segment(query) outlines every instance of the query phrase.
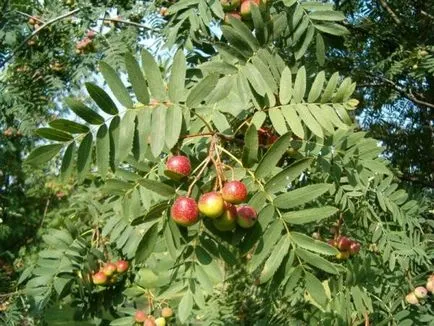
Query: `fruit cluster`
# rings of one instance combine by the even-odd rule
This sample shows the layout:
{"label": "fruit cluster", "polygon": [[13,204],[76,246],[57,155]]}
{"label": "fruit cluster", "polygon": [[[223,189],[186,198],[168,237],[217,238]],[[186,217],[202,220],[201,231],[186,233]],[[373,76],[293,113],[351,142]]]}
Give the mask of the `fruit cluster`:
{"label": "fruit cluster", "polygon": [[424,286],[420,286],[416,287],[413,291],[406,295],[405,299],[407,303],[414,305],[419,304],[420,300],[424,299],[428,296],[428,292],[431,292],[431,294],[434,294],[434,274],[433,274],[428,277],[425,287]]}
{"label": "fruit cluster", "polygon": [[345,236],[339,236],[337,237],[329,240],[328,243],[332,246],[336,248],[340,251],[336,256],[337,259],[342,260],[349,259],[350,255],[354,255],[358,253],[359,252],[361,247],[360,243]]}
{"label": "fruit cluster", "polygon": [[95,37],[95,32],[90,30],[90,31],[87,32],[85,37],[76,44],[76,53],[79,54],[83,54],[87,52],[92,52],[94,49],[93,41],[92,41]]}
{"label": "fruit cluster", "polygon": [[258,6],[267,4],[267,0],[220,0],[222,6],[224,11],[226,12],[224,20],[227,22],[230,16],[231,17],[236,19],[250,21],[252,18],[251,10],[252,6]]}
{"label": "fruit cluster", "polygon": [[40,28],[40,24],[42,23],[41,17],[37,16],[31,16],[28,21],[29,25],[30,25],[36,30]]}
{"label": "fruit cluster", "polygon": [[173,316],[173,312],[171,308],[167,307],[166,307],[161,310],[161,316],[157,318],[151,315],[147,315],[144,311],[138,309],[135,313],[135,321],[136,325],[153,326],[165,326],[166,324],[166,319],[168,319],[172,317]]}
{"label": "fruit cluster", "polygon": [[109,262],[103,265],[97,272],[92,275],[92,280],[95,285],[102,285],[102,286],[115,284],[119,281],[121,276],[127,272],[129,268],[129,263],[124,260],[119,260],[114,263],[113,262]]}
{"label": "fruit cluster", "polygon": [[[188,196],[181,196],[176,199],[171,208],[171,217],[177,224],[185,226],[190,226],[198,222],[200,218],[200,214],[212,220],[214,227],[221,231],[231,231],[238,225],[243,228],[248,228],[253,227],[257,219],[257,214],[253,207],[246,205],[234,206],[244,202],[247,198],[248,193],[245,184],[240,181],[230,181],[225,183],[219,192],[215,191],[203,193],[198,202]],[[189,175],[191,171],[191,167],[190,160],[185,156],[172,156],[167,160],[165,174],[175,180],[179,180]]]}

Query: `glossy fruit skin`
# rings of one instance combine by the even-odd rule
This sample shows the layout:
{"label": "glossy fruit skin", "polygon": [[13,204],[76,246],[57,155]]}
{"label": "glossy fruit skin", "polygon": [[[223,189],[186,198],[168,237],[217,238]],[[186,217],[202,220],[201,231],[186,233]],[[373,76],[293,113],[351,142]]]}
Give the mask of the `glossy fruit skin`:
{"label": "glossy fruit skin", "polygon": [[156,323],[153,318],[148,318],[151,316],[147,316],[149,317],[145,320],[143,325],[146,326],[156,326]]}
{"label": "glossy fruit skin", "polygon": [[185,156],[179,155],[175,156],[173,156],[169,157],[166,163],[166,169],[164,173],[170,178],[178,181],[179,180],[187,176],[191,173],[191,164],[189,158]]}
{"label": "glossy fruit skin", "polygon": [[243,202],[247,199],[247,189],[244,183],[243,183],[239,181],[231,181],[225,183],[222,189],[222,196],[225,201],[234,204],[239,204]]}
{"label": "glossy fruit skin", "polygon": [[418,299],[422,299],[426,297],[428,294],[428,292],[426,288],[422,286],[418,286],[420,287],[416,287],[413,292]]}
{"label": "glossy fruit skin", "polygon": [[166,322],[165,318],[161,317],[157,318],[155,321],[155,325],[158,326],[166,326]]}
{"label": "glossy fruit skin", "polygon": [[101,271],[98,272],[92,275],[92,280],[94,284],[99,285],[105,285],[107,282],[107,278],[106,274]]}
{"label": "glossy fruit skin", "polygon": [[225,211],[224,212],[222,216],[218,218],[213,220],[213,224],[216,229],[224,232],[233,230],[236,226],[237,213],[236,208],[235,206],[229,203],[226,203]]}
{"label": "glossy fruit skin", "polygon": [[169,307],[164,307],[161,311],[161,316],[165,318],[169,318],[173,316],[173,310]]}
{"label": "glossy fruit skin", "polygon": [[117,272],[119,273],[123,273],[127,271],[129,267],[129,263],[127,261],[123,260],[120,260],[116,262]]}
{"label": "glossy fruit skin", "polygon": [[346,251],[350,250],[351,244],[353,243],[348,237],[344,236],[340,236],[337,240],[337,247],[339,250]]}
{"label": "glossy fruit skin", "polygon": [[184,226],[190,226],[198,222],[199,218],[199,212],[197,204],[195,200],[191,198],[187,197],[178,197],[175,201],[171,208],[171,217],[175,223]]}
{"label": "glossy fruit skin", "polygon": [[250,228],[254,226],[257,220],[257,214],[254,208],[248,205],[243,205],[238,207],[237,208],[237,223],[240,227],[245,228]]}
{"label": "glossy fruit skin", "polygon": [[359,242],[353,241],[350,246],[350,252],[352,255],[357,254],[360,250],[361,246]]}
{"label": "glossy fruit skin", "polygon": [[147,315],[142,311],[139,310],[135,312],[135,321],[139,323],[143,323],[147,319]]}
{"label": "glossy fruit skin", "polygon": [[224,11],[230,11],[235,10],[239,8],[241,3],[241,0],[220,0],[220,2],[222,6]]}
{"label": "glossy fruit skin", "polygon": [[419,303],[419,301],[415,294],[412,292],[408,294],[407,294],[405,298],[406,302],[410,304],[415,305]]}
{"label": "glossy fruit skin", "polygon": [[203,194],[200,198],[198,202],[198,208],[201,213],[206,216],[213,219],[217,218],[223,214],[225,206],[224,201],[220,193],[215,192],[210,192]]}
{"label": "glossy fruit skin", "polygon": [[102,268],[102,272],[107,276],[111,276],[117,271],[117,267],[116,264],[112,263],[108,263]]}
{"label": "glossy fruit skin", "polygon": [[241,4],[240,11],[241,17],[245,20],[251,20],[252,18],[251,10],[251,6],[254,5],[258,6],[260,1],[258,0],[244,0]]}

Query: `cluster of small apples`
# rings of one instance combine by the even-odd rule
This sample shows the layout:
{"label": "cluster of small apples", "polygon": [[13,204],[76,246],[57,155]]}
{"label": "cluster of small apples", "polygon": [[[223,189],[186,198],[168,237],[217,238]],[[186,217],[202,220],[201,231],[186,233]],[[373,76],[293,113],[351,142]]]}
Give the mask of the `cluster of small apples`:
{"label": "cluster of small apples", "polygon": [[170,307],[166,307],[161,310],[161,316],[157,318],[156,318],[152,315],[148,315],[143,311],[138,309],[135,313],[135,321],[136,325],[153,326],[165,326],[166,324],[166,319],[170,319],[173,315],[173,311]]}
{"label": "cluster of small apples", "polygon": [[[214,191],[202,194],[197,204],[193,198],[182,196],[177,198],[171,208],[171,218],[178,224],[184,226],[190,226],[198,222],[200,218],[200,214],[212,220],[214,226],[217,230],[224,231],[231,231],[238,225],[243,228],[251,228],[256,222],[257,218],[257,214],[253,207],[246,205],[241,205],[237,207],[236,205],[244,202],[247,198],[247,189],[244,183],[235,180],[226,182],[220,192]],[[165,174],[175,180],[179,180],[189,175],[191,171],[191,164],[189,159],[185,156],[178,155],[170,157],[166,164]]]}
{"label": "cluster of small apples", "polygon": [[123,275],[128,271],[129,267],[129,263],[124,260],[119,260],[114,263],[113,262],[109,262],[103,265],[97,272],[92,275],[92,280],[95,285],[100,285],[104,286],[107,285],[111,285],[117,283],[122,275]]}
{"label": "cluster of small apples", "polygon": [[241,20],[250,21],[252,18],[251,10],[252,6],[258,6],[261,4],[267,5],[267,0],[219,0],[222,6],[224,11],[226,12],[225,17],[225,21],[226,23],[229,17],[235,18]]}
{"label": "cluster of small apples", "polygon": [[94,49],[93,40],[95,37],[95,32],[91,30],[87,32],[85,37],[76,44],[76,53],[79,54],[83,54],[87,52],[92,52]]}
{"label": "cluster of small apples", "polygon": [[419,304],[420,300],[424,299],[428,296],[428,292],[431,292],[431,294],[434,294],[434,274],[433,274],[428,277],[425,287],[424,286],[420,286],[416,287],[413,291],[406,295],[405,299],[407,303],[414,305],[415,305]]}
{"label": "cluster of small apples", "polygon": [[329,240],[328,243],[332,246],[336,248],[340,251],[336,256],[337,259],[342,260],[349,259],[350,255],[354,255],[358,253],[359,252],[361,247],[360,243],[345,236],[338,236],[337,238]]}
{"label": "cluster of small apples", "polygon": [[28,21],[29,25],[30,25],[36,30],[40,28],[40,26],[41,20],[39,16],[31,16]]}
{"label": "cluster of small apples", "polygon": [[22,133],[16,129],[11,127],[10,127],[3,131],[4,136],[9,138],[10,137],[21,137],[22,135]]}
{"label": "cluster of small apples", "polygon": [[258,136],[259,144],[266,146],[272,145],[278,138],[278,136],[274,133],[272,129],[268,127],[263,127],[258,129]]}

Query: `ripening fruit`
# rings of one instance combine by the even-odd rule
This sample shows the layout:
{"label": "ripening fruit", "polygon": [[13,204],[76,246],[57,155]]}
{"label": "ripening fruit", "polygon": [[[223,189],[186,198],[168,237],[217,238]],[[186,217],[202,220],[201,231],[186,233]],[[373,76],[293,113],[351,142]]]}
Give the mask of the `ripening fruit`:
{"label": "ripening fruit", "polygon": [[231,204],[227,203],[226,203],[224,212],[222,216],[218,218],[213,220],[213,224],[216,229],[220,231],[229,231],[233,230],[236,226],[237,211],[235,206]]}
{"label": "ripening fruit", "polygon": [[345,260],[349,258],[350,254],[348,251],[342,251],[340,252],[336,255],[336,258],[339,260]]}
{"label": "ripening fruit", "polygon": [[415,305],[419,303],[419,301],[415,294],[412,292],[408,294],[407,294],[405,298],[406,302],[410,304]]}
{"label": "ripening fruit", "polygon": [[92,275],[92,280],[94,284],[99,285],[105,285],[107,282],[107,276],[101,271],[98,272]]}
{"label": "ripening fruit", "polygon": [[224,11],[228,11],[235,10],[239,8],[241,3],[241,0],[220,0],[220,2],[222,6]]}
{"label": "ripening fruit", "polygon": [[155,320],[155,325],[158,326],[166,326],[166,322],[165,318],[161,317],[160,317],[156,319]]}
{"label": "ripening fruit", "polygon": [[428,293],[427,289],[425,287],[421,286],[417,287],[416,287],[413,292],[418,299],[422,299],[426,297]]}
{"label": "ripening fruit", "polygon": [[346,251],[350,250],[351,244],[353,243],[348,237],[344,236],[340,236],[337,240],[337,247],[339,250]]}
{"label": "ripening fruit", "polygon": [[220,193],[214,192],[209,192],[204,194],[200,197],[200,198],[198,202],[198,208],[200,212],[201,213],[206,216],[210,218],[216,218],[222,215],[224,211],[224,201]]}
{"label": "ripening fruit", "polygon": [[135,312],[135,320],[137,323],[141,323],[145,322],[146,319],[147,321],[147,314],[146,316],[145,312],[139,310]]}
{"label": "ripening fruit", "polygon": [[161,316],[165,318],[169,318],[173,316],[173,310],[169,307],[164,307],[161,312]]}
{"label": "ripening fruit", "polygon": [[102,269],[102,272],[107,276],[111,276],[117,271],[117,267],[116,264],[112,263],[106,263]]}
{"label": "ripening fruit", "polygon": [[189,158],[185,156],[179,155],[175,156],[173,156],[168,159],[166,163],[166,169],[164,173],[170,178],[178,181],[183,178],[189,175],[191,171],[191,164]]}
{"label": "ripening fruit", "polygon": [[258,6],[260,1],[258,0],[244,0],[241,4],[240,11],[241,17],[246,20],[250,20],[252,19],[251,8],[252,5]]}
{"label": "ripening fruit", "polygon": [[247,197],[247,189],[244,183],[243,183],[239,181],[232,181],[225,183],[225,184],[222,189],[222,196],[225,201],[234,204],[239,204],[245,201]]}
{"label": "ripening fruit", "polygon": [[195,200],[191,198],[187,197],[178,197],[175,201],[171,208],[171,217],[175,223],[185,226],[190,226],[196,223],[199,219],[199,212],[197,204]]}
{"label": "ripening fruit", "polygon": [[433,294],[434,294],[434,275],[431,275],[428,279],[426,285],[426,289]]}
{"label": "ripening fruit", "polygon": [[129,263],[127,261],[123,260],[119,260],[116,262],[117,272],[119,273],[123,273],[127,271],[129,267]]}
{"label": "ripening fruit", "polygon": [[248,205],[244,205],[237,208],[237,222],[240,227],[245,228],[249,228],[253,227],[257,220],[257,214],[254,208]]}
{"label": "ripening fruit", "polygon": [[156,323],[153,317],[151,316],[147,316],[149,317],[145,320],[143,325],[146,326],[156,326]]}
{"label": "ripening fruit", "polygon": [[241,20],[241,16],[240,16],[239,12],[235,11],[234,12],[230,12],[226,13],[224,17],[224,21],[225,23],[229,23],[229,17],[235,18],[236,19]]}
{"label": "ripening fruit", "polygon": [[352,255],[357,254],[360,250],[361,246],[359,242],[353,241],[350,246],[350,252]]}

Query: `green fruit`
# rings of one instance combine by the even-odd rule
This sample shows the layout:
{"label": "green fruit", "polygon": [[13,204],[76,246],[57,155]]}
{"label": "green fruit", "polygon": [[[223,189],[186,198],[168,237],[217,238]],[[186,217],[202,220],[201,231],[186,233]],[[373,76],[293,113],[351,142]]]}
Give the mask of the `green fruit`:
{"label": "green fruit", "polygon": [[166,325],[166,321],[165,318],[161,317],[157,318],[155,321],[155,325],[158,326],[164,326]]}
{"label": "green fruit", "polygon": [[215,192],[210,192],[203,194],[200,198],[198,204],[198,208],[201,213],[206,216],[210,218],[216,218],[222,215],[224,211],[224,201],[222,197],[219,193]]}
{"label": "green fruit", "polygon": [[222,216],[218,218],[213,220],[213,224],[216,229],[220,231],[229,231],[233,230],[236,226],[236,217],[237,215],[236,208],[233,204],[226,203],[225,211],[224,212]]}

